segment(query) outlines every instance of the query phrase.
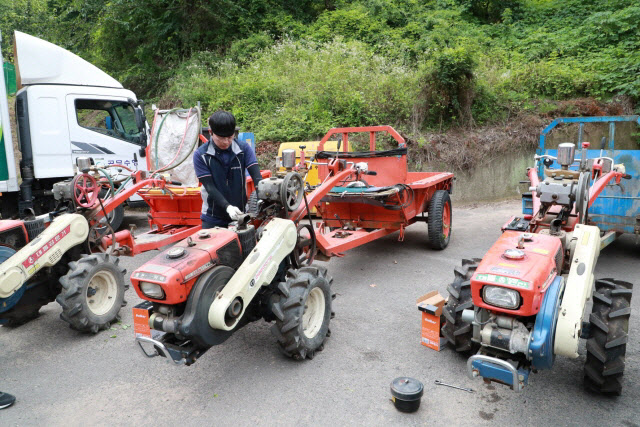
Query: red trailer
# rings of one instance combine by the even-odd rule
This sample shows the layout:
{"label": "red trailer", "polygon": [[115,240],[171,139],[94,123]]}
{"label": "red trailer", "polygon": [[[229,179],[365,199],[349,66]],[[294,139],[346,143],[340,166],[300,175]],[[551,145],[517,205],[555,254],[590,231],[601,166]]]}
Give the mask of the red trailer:
{"label": "red trailer", "polygon": [[[452,220],[450,195],[453,182],[453,174],[446,172],[407,172],[407,150],[405,140],[391,126],[372,126],[368,127],[333,128],[322,139],[317,153],[311,163],[319,165],[319,176],[323,183],[309,194],[308,205],[316,207],[321,219],[316,225],[315,236],[320,253],[327,257],[342,256],[343,252],[399,230],[399,240],[403,240],[405,227],[418,221],[428,222],[430,245],[435,249],[444,249],[450,241]],[[369,133],[369,151],[348,152],[350,133]],[[397,143],[397,148],[376,152],[376,132],[385,132],[391,135]],[[323,152],[324,143],[335,134],[342,134],[342,152]],[[299,221],[307,211],[303,203],[290,217],[295,221]],[[302,155],[301,163],[305,161]]]}

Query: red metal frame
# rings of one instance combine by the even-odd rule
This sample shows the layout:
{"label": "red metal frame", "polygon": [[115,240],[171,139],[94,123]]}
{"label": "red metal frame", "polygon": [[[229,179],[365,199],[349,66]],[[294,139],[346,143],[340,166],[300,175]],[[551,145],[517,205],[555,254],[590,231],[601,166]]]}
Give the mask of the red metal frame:
{"label": "red metal frame", "polygon": [[[406,154],[387,157],[372,157],[337,159],[315,159],[320,163],[325,163],[326,167],[319,167],[319,175],[324,182],[308,195],[309,208],[315,206],[323,221],[317,225],[316,234],[318,248],[325,256],[342,256],[343,252],[400,230],[400,241],[404,236],[404,228],[417,221],[417,215],[427,211],[432,196],[438,190],[451,190],[453,179],[453,173],[423,172],[407,172]],[[405,184],[414,197],[411,201],[400,193],[388,197],[387,203],[397,205],[397,209],[388,209],[387,207],[355,202],[348,197],[337,202],[323,201],[332,189],[347,180],[359,180],[365,177],[354,167],[357,162],[367,162],[369,171],[375,171],[378,175],[366,175],[366,180],[370,185],[384,187],[399,184]],[[375,150],[375,132],[388,132],[398,143],[398,147],[404,147],[405,140],[390,126],[371,126],[369,127],[343,128],[333,128],[322,138],[317,151],[322,151],[324,144],[332,136],[339,133],[343,135],[343,150],[348,151],[348,133],[369,132],[371,151]],[[306,212],[304,204],[289,216],[293,221],[300,221]],[[349,223],[353,229],[346,230],[342,229],[344,223]]]}
{"label": "red metal frame", "polygon": [[375,151],[375,146],[376,132],[388,132],[398,143],[399,147],[405,147],[405,140],[397,131],[390,126],[383,126],[350,127],[342,128],[333,128],[329,130],[321,140],[320,144],[318,146],[318,151],[323,151],[324,145],[330,138],[332,136],[336,134],[342,134],[343,138],[342,147],[344,152],[348,152],[348,133],[354,133],[369,132],[370,136],[370,151]]}

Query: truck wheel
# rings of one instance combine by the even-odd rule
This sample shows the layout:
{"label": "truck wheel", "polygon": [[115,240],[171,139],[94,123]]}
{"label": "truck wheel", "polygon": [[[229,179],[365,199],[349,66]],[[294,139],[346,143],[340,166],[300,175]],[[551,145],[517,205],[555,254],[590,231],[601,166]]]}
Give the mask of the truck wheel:
{"label": "truck wheel", "polygon": [[323,350],[325,339],[330,336],[329,323],[333,315],[331,304],[333,297],[330,286],[333,280],[322,267],[311,266],[298,269],[290,269],[287,273],[287,281],[278,283],[279,300],[273,303],[271,308],[276,321],[271,329],[278,341],[279,347],[282,353],[297,360],[313,359],[316,352]]}
{"label": "truck wheel", "polygon": [[586,361],[584,366],[585,386],[588,390],[605,394],[620,395],[622,390],[622,379],[625,366],[625,355],[628,332],[632,291],[632,284],[612,279],[596,280],[592,312],[590,316],[589,338],[586,345],[587,353]]}
{"label": "truck wheel", "polygon": [[432,249],[441,250],[447,247],[449,243],[451,235],[452,217],[452,206],[448,191],[442,190],[437,190],[434,194],[430,201],[427,220],[428,226],[428,234],[429,244]]}
{"label": "truck wheel", "polygon": [[473,305],[470,279],[475,272],[481,259],[475,258],[471,260],[465,259],[462,260],[462,266],[454,269],[455,280],[447,288],[449,295],[448,301],[443,310],[443,314],[445,318],[445,322],[441,329],[442,334],[458,353],[470,353],[475,349],[476,345],[471,339],[473,334],[472,325],[462,321],[462,311],[465,309],[473,309]]}
{"label": "truck wheel", "polygon": [[63,309],[60,318],[69,323],[71,328],[81,331],[96,333],[100,330],[109,328],[111,323],[118,318],[119,309],[125,305],[124,295],[129,286],[125,284],[124,276],[126,270],[118,266],[119,259],[106,254],[94,254],[90,255],[82,255],[78,261],[69,263],[69,272],[59,280],[63,289],[56,299]]}

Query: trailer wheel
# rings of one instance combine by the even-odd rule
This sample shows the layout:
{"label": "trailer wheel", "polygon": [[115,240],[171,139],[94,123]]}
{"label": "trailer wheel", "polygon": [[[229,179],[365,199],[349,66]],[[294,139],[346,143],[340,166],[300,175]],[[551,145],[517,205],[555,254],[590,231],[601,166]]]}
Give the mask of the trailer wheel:
{"label": "trailer wheel", "polygon": [[471,260],[463,259],[461,267],[456,267],[454,270],[455,279],[447,288],[449,295],[448,301],[443,310],[443,315],[445,318],[445,322],[441,329],[442,334],[458,353],[470,353],[476,348],[476,344],[471,340],[473,332],[471,323],[462,322],[462,311],[465,309],[472,309],[473,305],[470,280],[476,270],[481,259],[475,258]]}
{"label": "trailer wheel", "polygon": [[120,308],[126,305],[124,295],[129,286],[125,284],[124,275],[127,271],[119,266],[119,259],[106,254],[94,254],[90,255],[82,255],[78,261],[69,263],[69,272],[59,280],[63,289],[56,299],[63,309],[60,318],[69,323],[71,328],[81,331],[96,333],[101,330],[109,328],[111,323],[117,319]]}
{"label": "trailer wheel", "polygon": [[429,243],[432,249],[441,250],[447,247],[449,243],[451,235],[452,217],[452,206],[448,191],[442,190],[437,190],[434,194],[430,201],[427,220],[428,226],[428,235]]}
{"label": "trailer wheel", "polygon": [[625,355],[628,332],[632,291],[632,284],[612,279],[596,280],[592,312],[590,316],[590,322],[589,337],[586,345],[587,356],[584,368],[585,387],[589,390],[600,393],[614,395],[620,395],[622,390],[622,381],[625,365]]}
{"label": "trailer wheel", "polygon": [[272,304],[272,311],[276,321],[271,329],[278,341],[279,347],[282,353],[297,360],[313,359],[316,352],[323,350],[325,339],[330,336],[329,323],[333,315],[331,304],[333,297],[330,286],[333,280],[322,267],[311,266],[298,269],[290,269],[287,273],[287,280],[278,284],[277,290],[278,300]]}

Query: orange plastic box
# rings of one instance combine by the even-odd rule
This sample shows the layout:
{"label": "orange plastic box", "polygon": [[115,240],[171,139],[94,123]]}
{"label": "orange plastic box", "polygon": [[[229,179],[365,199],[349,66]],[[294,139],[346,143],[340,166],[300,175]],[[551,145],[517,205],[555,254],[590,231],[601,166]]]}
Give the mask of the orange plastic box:
{"label": "orange plastic box", "polygon": [[443,344],[442,338],[440,334],[441,323],[440,319],[445,302],[445,298],[440,295],[438,291],[431,291],[417,299],[416,304],[421,313],[421,344],[434,350],[439,351]]}

